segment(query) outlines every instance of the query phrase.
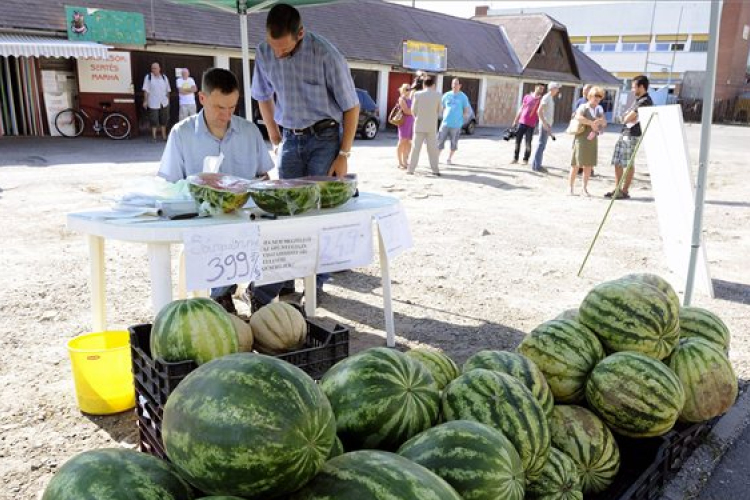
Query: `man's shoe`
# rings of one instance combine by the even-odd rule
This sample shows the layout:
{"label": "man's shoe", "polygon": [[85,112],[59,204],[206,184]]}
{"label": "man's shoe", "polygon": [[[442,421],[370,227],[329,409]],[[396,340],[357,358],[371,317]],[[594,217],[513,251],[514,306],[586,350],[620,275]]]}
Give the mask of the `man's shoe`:
{"label": "man's shoe", "polygon": [[527,160],[523,160],[522,164],[524,165],[528,165],[529,161]]}
{"label": "man's shoe", "polygon": [[513,159],[510,163],[511,164],[518,164],[518,160],[517,159]]}
{"label": "man's shoe", "polygon": [[282,287],[279,292],[279,296],[291,295],[292,294],[296,293],[295,287],[293,283],[290,286],[286,285],[282,286]]}
{"label": "man's shoe", "polygon": [[237,310],[234,304],[231,294],[213,298],[213,299],[229,313],[235,315],[237,314]]}
{"label": "man's shoe", "polygon": [[612,197],[614,193],[615,192],[608,192],[603,196],[606,198],[612,198]]}

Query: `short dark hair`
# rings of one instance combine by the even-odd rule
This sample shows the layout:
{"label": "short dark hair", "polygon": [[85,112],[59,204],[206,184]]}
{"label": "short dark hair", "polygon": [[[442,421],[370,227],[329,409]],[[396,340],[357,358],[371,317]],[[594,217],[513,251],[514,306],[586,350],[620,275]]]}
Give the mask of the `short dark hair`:
{"label": "short dark hair", "polygon": [[302,25],[301,16],[298,10],[290,5],[286,4],[277,4],[268,12],[266,23],[266,29],[271,38],[275,40],[290,34],[296,37]]}
{"label": "short dark hair", "polygon": [[202,74],[202,92],[207,95],[215,90],[219,90],[223,94],[227,95],[235,91],[239,90],[239,85],[237,77],[230,71],[222,68],[210,68]]}
{"label": "short dark hair", "polygon": [[434,85],[435,83],[435,77],[431,75],[427,75],[423,77],[423,82],[425,87],[430,87]]}
{"label": "short dark hair", "polygon": [[640,75],[633,78],[633,82],[638,86],[642,86],[646,90],[648,90],[649,86],[649,79],[644,75]]}

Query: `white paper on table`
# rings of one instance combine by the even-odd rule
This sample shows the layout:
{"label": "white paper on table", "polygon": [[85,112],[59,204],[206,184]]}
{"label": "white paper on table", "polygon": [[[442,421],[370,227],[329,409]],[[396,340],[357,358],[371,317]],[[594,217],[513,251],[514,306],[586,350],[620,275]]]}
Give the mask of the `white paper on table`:
{"label": "white paper on table", "polygon": [[86,212],[86,216],[92,219],[126,219],[144,216],[159,216],[159,210],[152,208],[142,208],[144,209],[122,210],[107,210]]}
{"label": "white paper on table", "polygon": [[203,163],[203,172],[210,173],[218,173],[223,162],[224,158],[223,152],[216,156],[205,156]]}
{"label": "white paper on table", "polygon": [[317,273],[332,272],[369,265],[373,261],[372,220],[370,215],[353,213],[337,215],[335,222],[331,222],[319,229],[318,238],[319,243]]}
{"label": "white paper on table", "polygon": [[255,223],[233,224],[186,229],[183,234],[186,276],[186,286],[188,290],[194,290],[211,288],[255,281],[262,277],[263,257],[261,249],[259,224]]}
{"label": "white paper on table", "polygon": [[255,282],[256,285],[274,283],[314,275],[316,270],[318,253],[318,227],[312,226],[308,220],[295,221],[290,219],[281,224],[268,224],[260,223],[261,229],[261,246],[263,257],[263,268],[262,277]]}
{"label": "white paper on table", "polygon": [[407,250],[413,247],[413,241],[408,222],[402,204],[398,204],[375,216],[381,237],[385,248],[386,254],[389,259],[393,259]]}

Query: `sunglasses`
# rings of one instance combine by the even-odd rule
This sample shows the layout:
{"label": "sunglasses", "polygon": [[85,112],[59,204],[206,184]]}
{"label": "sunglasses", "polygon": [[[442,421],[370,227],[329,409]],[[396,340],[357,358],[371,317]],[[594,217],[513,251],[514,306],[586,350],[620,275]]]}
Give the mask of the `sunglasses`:
{"label": "sunglasses", "polygon": [[603,99],[604,97],[603,95],[595,94],[594,97],[596,98]]}

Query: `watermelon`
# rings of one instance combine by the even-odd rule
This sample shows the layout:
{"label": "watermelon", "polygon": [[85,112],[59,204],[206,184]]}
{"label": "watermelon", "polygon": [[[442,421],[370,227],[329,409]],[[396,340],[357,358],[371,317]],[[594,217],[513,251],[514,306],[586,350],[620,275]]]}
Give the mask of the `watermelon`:
{"label": "watermelon", "polygon": [[186,180],[191,194],[200,207],[210,213],[230,213],[240,208],[246,204],[250,195],[247,190],[252,183],[245,179],[221,173],[204,173],[188,176]]}
{"label": "watermelon", "polygon": [[548,321],[536,327],[521,343],[518,348],[519,352],[534,362],[544,375],[552,393],[556,401],[568,403],[577,402],[584,399],[587,377],[596,364],[605,358],[605,354],[601,344],[594,333],[577,321],[569,319],[558,319]]}
{"label": "watermelon", "polygon": [[357,179],[356,174],[349,174],[343,177],[315,176],[302,177],[301,180],[315,181],[318,185],[320,190],[320,204],[321,208],[333,208],[342,205],[351,199],[357,188]]}
{"label": "watermelon", "polygon": [[422,349],[413,349],[405,353],[423,364],[433,377],[437,385],[439,390],[443,390],[447,384],[460,375],[461,371],[454,361],[444,353],[432,350]]}
{"label": "watermelon", "polygon": [[337,433],[347,451],[365,448],[375,448],[393,451],[409,438],[432,426],[437,421],[440,401],[440,392],[433,378],[423,364],[401,352],[387,348],[371,348],[338,362],[321,379],[320,386],[330,402],[336,417]]}
{"label": "watermelon", "polygon": [[335,423],[330,405],[317,384],[299,368],[272,357],[251,353],[238,353],[214,360],[199,367],[185,378],[168,398],[163,414],[162,431],[166,453],[184,478],[206,494],[239,496],[251,499],[266,499],[291,493],[309,481],[322,467],[334,443]]}
{"label": "watermelon", "polygon": [[237,352],[239,348],[238,336],[234,325],[228,313],[216,302],[207,298],[194,298],[182,300],[176,300],[163,307],[156,316],[151,332],[150,345],[152,357],[171,362],[193,360],[199,365],[218,357]]}
{"label": "watermelon", "polygon": [[728,328],[724,322],[715,314],[705,309],[697,307],[682,307],[679,312],[680,334],[680,338],[702,338],[714,344],[727,355],[729,351],[730,341],[730,333]]}
{"label": "watermelon", "polygon": [[596,333],[604,345],[612,351],[636,351],[659,360],[667,357],[677,343],[679,336],[679,305],[670,300],[667,295],[655,287],[645,282],[631,279],[624,279],[601,283],[588,292],[579,309],[580,322]]}
{"label": "watermelon", "polygon": [[43,500],[80,500],[84,499],[99,500],[192,500],[194,496],[190,485],[178,475],[177,470],[167,462],[146,454],[127,449],[114,448],[87,451],[79,454],[67,461],[56,473],[47,486],[41,498]]}
{"label": "watermelon", "polygon": [[443,393],[441,404],[442,414],[446,421],[457,420],[471,420],[483,423],[501,431],[513,444],[520,456],[528,480],[534,480],[539,476],[549,451],[550,439],[548,424],[543,409],[532,393],[520,381],[506,374],[479,368],[463,374],[448,385]]}
{"label": "watermelon", "polygon": [[327,458],[330,459],[343,454],[344,452],[343,444],[337,435],[334,440],[333,446],[332,446]]}
{"label": "watermelon", "polygon": [[297,179],[290,180],[270,180],[253,183],[249,188],[250,197],[260,209],[275,215],[297,215],[320,207],[320,188],[316,182]]}
{"label": "watermelon", "polygon": [[680,304],[680,300],[679,297],[670,283],[663,278],[655,274],[647,273],[634,273],[623,276],[621,279],[638,281],[649,284],[655,287],[665,294],[671,303],[675,306],[679,308]]}
{"label": "watermelon", "polygon": [[597,365],[590,375],[586,388],[586,398],[591,408],[598,414],[613,431],[629,437],[649,437],[662,435],[672,429],[685,403],[685,394],[680,378],[662,362],[640,353],[632,352],[619,352],[609,356]]}
{"label": "watermelon", "polygon": [[526,500],[583,500],[583,495],[580,475],[574,461],[564,453],[553,447],[543,468],[541,476],[537,480],[530,482],[527,488]]}
{"label": "watermelon", "polygon": [[410,439],[398,449],[398,454],[430,470],[448,482],[464,500],[523,500],[526,480],[520,458],[513,445],[500,431],[478,422],[463,420],[455,420],[429,429]]}
{"label": "watermelon", "polygon": [[584,493],[596,493],[605,490],[614,480],[620,466],[620,455],[617,443],[611,431],[596,415],[587,409],[576,405],[556,405],[550,423],[550,433],[553,447],[559,449],[571,458],[578,470],[581,480],[581,488]]}
{"label": "watermelon", "polygon": [[393,500],[397,499],[432,500],[461,500],[461,498],[449,484],[428,469],[394,453],[372,450],[361,450],[348,453],[334,458],[327,462],[320,473],[302,489],[291,496],[289,500]]}
{"label": "watermelon", "polygon": [[725,354],[714,344],[701,338],[688,338],[681,340],[667,361],[668,366],[672,369],[680,380],[685,391],[685,403],[680,414],[680,420],[691,422],[701,422],[722,414],[733,405],[738,393],[738,381],[731,364]]}
{"label": "watermelon", "polygon": [[551,392],[543,374],[531,360],[521,354],[504,351],[490,350],[485,350],[474,354],[463,364],[463,373],[476,368],[483,368],[507,374],[517,379],[527,387],[539,402],[547,418],[551,415],[554,402]]}
{"label": "watermelon", "polygon": [[245,500],[240,497],[232,496],[221,495],[219,496],[214,496],[202,497],[198,500]]}
{"label": "watermelon", "polygon": [[578,316],[579,312],[578,308],[570,308],[572,309],[567,309],[565,310],[556,317],[553,319],[567,319],[578,320]]}

